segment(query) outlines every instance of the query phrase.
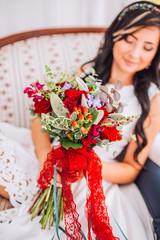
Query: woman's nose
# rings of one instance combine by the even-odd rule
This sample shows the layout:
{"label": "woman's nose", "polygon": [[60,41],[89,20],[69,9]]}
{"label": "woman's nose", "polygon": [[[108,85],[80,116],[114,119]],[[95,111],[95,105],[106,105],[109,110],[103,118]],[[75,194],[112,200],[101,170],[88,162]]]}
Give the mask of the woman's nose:
{"label": "woman's nose", "polygon": [[134,46],[133,44],[131,51],[130,50],[130,55],[134,58],[138,58],[140,56],[142,49],[141,45],[135,44]]}

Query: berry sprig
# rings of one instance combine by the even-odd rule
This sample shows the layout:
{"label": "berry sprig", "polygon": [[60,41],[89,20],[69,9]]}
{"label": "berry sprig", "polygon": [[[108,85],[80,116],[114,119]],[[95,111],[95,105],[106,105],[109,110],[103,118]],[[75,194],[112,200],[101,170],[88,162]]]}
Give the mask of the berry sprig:
{"label": "berry sprig", "polygon": [[86,134],[89,130],[91,128],[86,128],[86,126],[84,126],[90,122],[92,122],[93,117],[91,113],[90,114],[87,107],[84,107],[80,106],[79,108],[75,107],[73,108],[73,112],[68,114],[68,118],[71,119],[72,119],[72,115],[74,118],[71,123],[72,127],[73,127],[73,131],[77,129],[80,129],[80,131],[82,134]]}

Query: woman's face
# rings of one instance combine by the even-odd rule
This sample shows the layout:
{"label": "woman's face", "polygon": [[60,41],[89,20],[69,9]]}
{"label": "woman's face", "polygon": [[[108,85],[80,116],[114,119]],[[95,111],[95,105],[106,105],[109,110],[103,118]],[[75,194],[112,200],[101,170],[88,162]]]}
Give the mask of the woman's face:
{"label": "woman's face", "polygon": [[117,68],[114,69],[119,70],[128,73],[133,74],[147,67],[151,62],[155,55],[158,48],[159,43],[160,39],[160,30],[159,28],[154,26],[149,26],[151,27],[146,27],[139,30],[126,36],[125,38],[116,42],[115,43],[113,49],[113,66]]}

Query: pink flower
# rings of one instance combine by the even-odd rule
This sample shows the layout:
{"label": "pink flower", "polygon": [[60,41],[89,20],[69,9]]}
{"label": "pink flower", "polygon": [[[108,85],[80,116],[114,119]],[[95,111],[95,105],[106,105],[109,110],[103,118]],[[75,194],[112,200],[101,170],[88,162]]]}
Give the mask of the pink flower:
{"label": "pink flower", "polygon": [[42,97],[37,95],[35,95],[33,99],[34,102],[37,102],[42,100]]}
{"label": "pink flower", "polygon": [[36,82],[35,87],[39,90],[43,89],[44,84],[40,84],[39,82]]}
{"label": "pink flower", "polygon": [[96,130],[99,128],[99,125],[95,125],[93,128],[93,136],[95,136],[95,137],[99,135],[100,134],[99,131]]}
{"label": "pink flower", "polygon": [[24,94],[27,93],[29,98],[33,97],[37,92],[38,91],[31,89],[33,88],[28,87],[24,90]]}

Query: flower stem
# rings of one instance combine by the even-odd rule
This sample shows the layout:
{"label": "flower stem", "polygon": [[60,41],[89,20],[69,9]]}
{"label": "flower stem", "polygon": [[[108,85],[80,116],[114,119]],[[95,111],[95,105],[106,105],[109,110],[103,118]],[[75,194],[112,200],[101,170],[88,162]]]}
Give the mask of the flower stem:
{"label": "flower stem", "polygon": [[31,220],[33,220],[37,214],[38,212],[38,210],[42,203],[48,191],[48,187],[43,193],[40,198],[38,202],[32,210],[31,213],[33,213]]}
{"label": "flower stem", "polygon": [[62,197],[62,188],[59,189],[60,193],[58,206],[59,208],[58,213],[59,217],[58,222],[58,227],[60,224],[61,218],[63,207],[62,202],[63,204]]}
{"label": "flower stem", "polygon": [[36,196],[36,198],[31,206],[28,211],[28,213],[32,213],[32,209],[33,209],[36,203],[42,194],[43,194],[44,190],[40,189],[35,196]]}
{"label": "flower stem", "polygon": [[45,216],[46,211],[46,207],[47,203],[46,200],[43,205],[43,214],[39,222],[42,224]]}
{"label": "flower stem", "polygon": [[53,200],[53,196],[50,196],[49,199],[47,209],[44,220],[42,225],[42,229],[45,229],[49,218],[52,207]]}
{"label": "flower stem", "polygon": [[[55,213],[54,215],[55,208],[54,203],[53,186],[54,185],[50,184],[47,189],[40,189],[35,196],[36,198],[34,202],[28,211],[32,216],[31,220],[33,220],[36,216],[37,215],[42,213],[42,216],[39,222],[42,226],[42,229],[45,229],[47,225],[48,222],[49,226],[49,229],[51,229],[51,225],[52,227],[55,221]],[[60,221],[63,220],[63,203],[62,192],[62,188],[57,188],[56,193],[56,198],[58,202],[58,226],[60,225]]]}
{"label": "flower stem", "polygon": [[60,203],[60,220],[63,220],[63,201],[62,194],[62,190],[61,190]]}
{"label": "flower stem", "polygon": [[48,191],[46,197],[45,202],[48,202],[48,198],[49,199],[52,187],[52,185],[51,183],[48,187]]}
{"label": "flower stem", "polygon": [[51,229],[51,227],[52,219],[55,217],[53,216],[54,210],[54,204],[53,202],[52,207],[50,212],[49,225],[49,229]]}

